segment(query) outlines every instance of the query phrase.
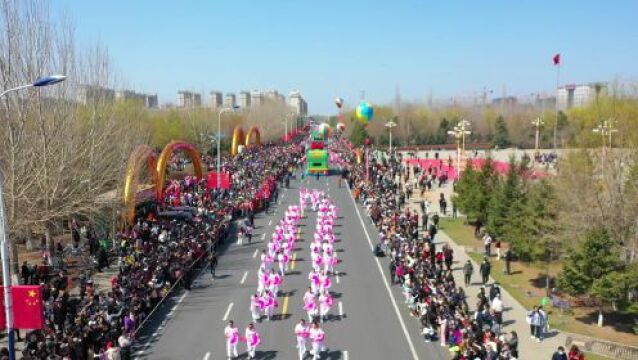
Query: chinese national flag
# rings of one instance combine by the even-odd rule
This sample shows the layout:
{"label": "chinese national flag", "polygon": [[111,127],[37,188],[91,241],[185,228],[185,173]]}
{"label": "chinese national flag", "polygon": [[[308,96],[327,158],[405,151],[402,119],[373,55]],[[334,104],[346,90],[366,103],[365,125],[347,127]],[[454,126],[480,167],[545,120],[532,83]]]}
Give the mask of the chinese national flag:
{"label": "chinese national flag", "polygon": [[6,327],[5,309],[4,306],[4,287],[0,285],[0,330],[4,330]]}
{"label": "chinese national flag", "polygon": [[40,286],[13,286],[11,294],[12,294],[13,309],[14,321],[13,319],[15,329],[44,329],[44,308],[42,298],[42,291]]}
{"label": "chinese national flag", "polygon": [[556,65],[560,65],[560,54],[556,54],[553,58],[553,64]]}

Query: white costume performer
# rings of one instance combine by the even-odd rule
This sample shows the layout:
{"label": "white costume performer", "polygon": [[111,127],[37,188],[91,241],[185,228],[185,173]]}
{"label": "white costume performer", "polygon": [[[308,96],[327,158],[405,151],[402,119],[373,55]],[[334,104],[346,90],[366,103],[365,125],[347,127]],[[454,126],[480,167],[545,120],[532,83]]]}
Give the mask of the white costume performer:
{"label": "white costume performer", "polygon": [[230,359],[238,357],[237,346],[238,341],[239,343],[239,332],[231,320],[226,327],[224,331],[224,335],[226,339],[226,343],[227,355],[228,359]]}
{"label": "white costume performer", "polygon": [[295,327],[295,333],[297,341],[297,346],[300,360],[303,360],[307,351],[308,351],[307,346],[307,342],[309,335],[309,328],[306,324],[302,319]]}
{"label": "white costume performer", "polygon": [[255,354],[256,348],[260,343],[260,338],[259,334],[255,329],[252,323],[245,329],[245,339],[247,347],[248,357],[250,359],[255,359]]}
{"label": "white costume performer", "polygon": [[319,312],[321,321],[323,322],[334,303],[333,296],[332,298],[331,294],[327,291],[321,293],[319,297]]}
{"label": "white costume performer", "polygon": [[314,325],[309,331],[309,337],[312,342],[312,351],[311,351],[314,360],[319,360],[321,352],[325,351],[325,335],[324,331],[320,328],[318,324],[314,324]]}

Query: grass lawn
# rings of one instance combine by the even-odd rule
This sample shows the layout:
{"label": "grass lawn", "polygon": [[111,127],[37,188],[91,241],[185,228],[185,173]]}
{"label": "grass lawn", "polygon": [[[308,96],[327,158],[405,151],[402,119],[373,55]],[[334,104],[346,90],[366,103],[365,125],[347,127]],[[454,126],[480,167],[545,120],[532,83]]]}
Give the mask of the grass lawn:
{"label": "grass lawn", "polygon": [[[496,260],[495,256],[490,259],[492,266],[491,276],[520,303],[527,309],[531,309],[534,305],[538,305],[545,293],[545,282],[547,267],[544,263],[533,264],[513,262],[511,266],[512,275],[504,275],[505,262]],[[548,310],[550,326],[568,332],[584,334],[588,336],[638,346],[638,337],[626,329],[620,331],[616,328],[620,322],[606,320],[604,327],[597,327],[596,322],[596,309],[588,308],[573,308],[571,314],[562,314],[550,306]],[[483,259],[482,242],[474,237],[474,227],[464,224],[464,219],[455,219],[443,218],[440,223],[440,228],[458,244],[467,247],[471,258],[479,264]],[[558,275],[562,267],[561,263],[552,263],[549,267],[549,273],[552,278]],[[605,314],[606,319],[620,318],[621,314]],[[590,357],[594,359],[605,359],[598,357]]]}
{"label": "grass lawn", "polygon": [[585,356],[585,360],[614,360],[614,359],[600,355],[594,354],[595,353],[584,352]]}

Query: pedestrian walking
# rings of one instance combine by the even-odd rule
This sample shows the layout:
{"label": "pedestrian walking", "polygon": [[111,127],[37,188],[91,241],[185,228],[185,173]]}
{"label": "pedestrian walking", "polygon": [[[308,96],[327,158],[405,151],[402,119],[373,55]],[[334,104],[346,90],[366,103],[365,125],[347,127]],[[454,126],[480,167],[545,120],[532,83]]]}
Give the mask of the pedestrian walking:
{"label": "pedestrian walking", "polygon": [[505,252],[504,256],[505,262],[505,273],[508,275],[512,274],[511,273],[511,263],[513,259],[513,254],[512,250],[508,248]]}
{"label": "pedestrian walking", "polygon": [[312,346],[311,355],[313,356],[313,360],[319,360],[321,356],[321,352],[324,352],[326,348],[325,345],[325,332],[321,329],[318,321],[314,321],[312,328],[309,331],[309,337],[312,342]]}
{"label": "pedestrian walking", "polygon": [[209,266],[211,277],[214,281],[215,277],[215,275],[216,267],[218,263],[216,252],[212,251],[209,257]]}
{"label": "pedestrian walking", "polygon": [[465,286],[470,286],[471,284],[471,277],[473,273],[474,269],[470,259],[468,259],[463,268],[464,280]]}
{"label": "pedestrian walking", "polygon": [[483,285],[485,285],[489,282],[489,278],[491,270],[491,265],[489,262],[487,257],[486,256],[480,266],[480,273],[482,277],[482,281]]}
{"label": "pedestrian walking", "polygon": [[482,238],[484,246],[484,256],[486,257],[490,257],[491,255],[491,251],[492,237],[486,232]]}
{"label": "pedestrian walking", "polygon": [[553,354],[551,360],[568,360],[567,353],[566,355],[565,350],[563,346],[559,346],[555,352]]}

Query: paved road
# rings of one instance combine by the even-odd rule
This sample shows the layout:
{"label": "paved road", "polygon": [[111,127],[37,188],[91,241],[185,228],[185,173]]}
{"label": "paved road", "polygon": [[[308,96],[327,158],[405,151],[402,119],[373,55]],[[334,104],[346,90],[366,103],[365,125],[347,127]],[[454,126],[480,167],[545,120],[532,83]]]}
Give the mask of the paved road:
{"label": "paved road", "polygon": [[[333,279],[332,290],[336,300],[331,319],[323,325],[329,350],[323,359],[392,359],[396,360],[425,359],[449,359],[448,350],[436,344],[424,343],[419,333],[418,322],[409,315],[398,288],[387,288],[387,259],[379,260],[371,255],[371,242],[376,242],[377,233],[364,213],[359,211],[347,189],[338,187],[336,176],[318,179],[313,178],[305,179],[303,187],[324,189],[340,209],[340,218],[335,228],[338,241],[335,246],[342,261],[338,268],[341,274]],[[216,280],[212,281],[208,272],[204,271],[196,281],[191,291],[177,295],[164,321],[149,337],[149,341],[141,346],[136,354],[139,359],[192,359],[215,360],[226,358],[223,331],[226,319],[233,319],[242,333],[250,319],[249,298],[257,286],[258,253],[265,244],[262,236],[268,238],[289,204],[298,203],[300,181],[292,181],[290,190],[284,190],[280,196],[280,204],[269,214],[262,214],[256,218],[256,228],[253,245],[230,245],[220,258]],[[300,226],[301,234],[295,250],[296,261],[290,274],[285,277],[277,311],[281,315],[272,321],[264,321],[256,326],[263,338],[257,354],[258,359],[297,359],[293,330],[296,323],[305,313],[302,308],[302,296],[308,286],[307,274],[310,270],[309,243],[317,216],[308,210]],[[245,350],[240,343],[240,353]]]}

